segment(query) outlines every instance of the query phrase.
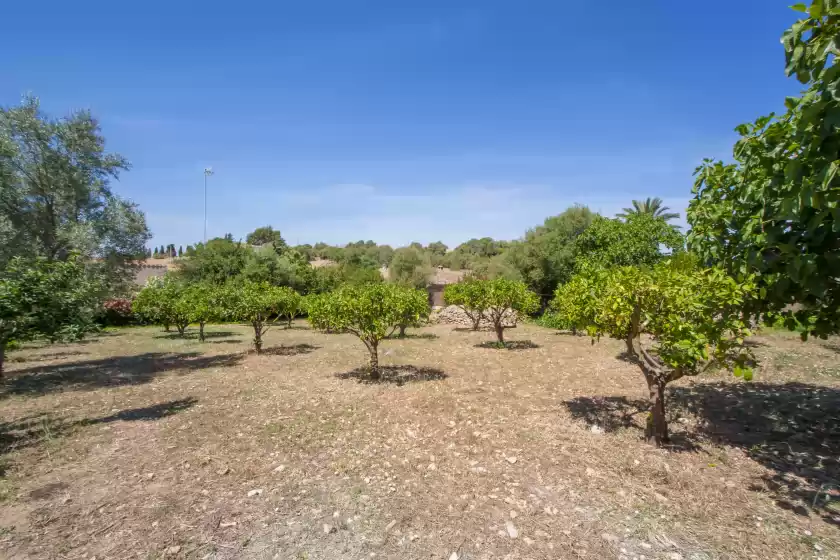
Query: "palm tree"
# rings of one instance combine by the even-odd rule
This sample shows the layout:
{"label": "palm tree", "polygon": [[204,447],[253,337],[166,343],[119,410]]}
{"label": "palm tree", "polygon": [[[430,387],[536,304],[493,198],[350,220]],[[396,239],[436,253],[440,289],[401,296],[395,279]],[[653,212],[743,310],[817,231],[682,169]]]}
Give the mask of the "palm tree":
{"label": "palm tree", "polygon": [[661,198],[657,197],[653,198],[648,198],[644,201],[632,200],[633,208],[624,208],[622,213],[616,215],[620,218],[626,218],[632,215],[646,214],[662,219],[666,222],[680,217],[679,213],[669,212],[669,207],[662,206],[663,202]]}

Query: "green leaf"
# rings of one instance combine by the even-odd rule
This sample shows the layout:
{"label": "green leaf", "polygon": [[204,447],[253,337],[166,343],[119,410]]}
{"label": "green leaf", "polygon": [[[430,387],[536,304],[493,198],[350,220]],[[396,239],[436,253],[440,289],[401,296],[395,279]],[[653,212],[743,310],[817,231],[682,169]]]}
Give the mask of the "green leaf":
{"label": "green leaf", "polygon": [[808,13],[808,9],[806,5],[802,3],[798,3],[791,6],[790,7],[792,10],[804,13]]}

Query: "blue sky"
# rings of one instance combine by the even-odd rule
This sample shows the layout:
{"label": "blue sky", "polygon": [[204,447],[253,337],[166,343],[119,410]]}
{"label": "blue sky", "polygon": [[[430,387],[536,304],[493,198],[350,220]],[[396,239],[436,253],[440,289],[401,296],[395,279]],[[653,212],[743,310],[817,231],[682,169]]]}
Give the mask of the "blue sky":
{"label": "blue sky", "polygon": [[576,202],[611,216],[635,198],[658,196],[683,214],[690,195],[693,170],[703,157],[728,158],[737,124],[782,107],[783,98],[800,88],[785,76],[780,34],[795,18],[785,0],[678,2],[664,0],[591,2],[470,0],[456,1],[158,2],[43,1],[5,5],[4,20],[11,22],[0,35],[0,105],[15,105],[24,91],[38,94],[46,111],[59,116],[75,108],[90,108],[100,120],[109,148],[126,156],[133,164],[114,189],[142,206],[154,235],[153,244],[186,244],[201,240],[203,223],[203,168],[211,165],[208,234],[241,237],[259,225],[272,224],[291,243],[369,240],[396,245],[441,240],[452,246],[471,237],[512,238]]}

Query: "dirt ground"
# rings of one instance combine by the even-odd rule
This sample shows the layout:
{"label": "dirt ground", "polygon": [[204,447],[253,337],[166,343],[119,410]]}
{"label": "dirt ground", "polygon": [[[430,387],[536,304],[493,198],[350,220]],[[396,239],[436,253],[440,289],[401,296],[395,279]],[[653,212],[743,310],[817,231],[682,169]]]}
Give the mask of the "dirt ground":
{"label": "dirt ground", "polygon": [[840,480],[840,345],[835,341],[802,343],[790,334],[766,333],[752,341],[762,364],[751,384],[718,373],[679,382],[669,393],[674,447],[659,451],[640,440],[644,389],[639,370],[620,359],[621,344],[607,339],[599,343],[526,324],[507,332],[515,349],[482,347],[494,335],[435,326],[413,331],[411,338],[383,342],[380,361],[388,368],[382,383],[367,383],[357,368],[367,361],[363,345],[351,335],[318,334],[300,321],[291,329],[276,328],[267,334],[265,355],[249,353],[250,334],[244,326],[211,326],[208,343],[179,339],[154,327],[109,331],[82,344],[26,348],[9,354],[6,383],[0,387],[0,558],[105,558],[457,559],[588,559],[839,558],[840,538],[830,482]]}

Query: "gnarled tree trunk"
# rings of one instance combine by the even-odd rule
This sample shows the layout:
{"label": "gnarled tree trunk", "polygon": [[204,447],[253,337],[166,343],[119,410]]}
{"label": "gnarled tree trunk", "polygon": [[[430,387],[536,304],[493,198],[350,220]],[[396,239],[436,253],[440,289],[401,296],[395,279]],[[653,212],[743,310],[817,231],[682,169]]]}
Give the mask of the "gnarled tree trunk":
{"label": "gnarled tree trunk", "polygon": [[400,326],[399,324],[399,332],[398,336],[399,338],[403,338],[407,335],[405,335],[405,331],[407,327],[405,324],[401,324]]}
{"label": "gnarled tree trunk", "polygon": [[177,332],[179,333],[179,336],[183,337],[185,334],[186,328],[189,326],[185,324],[180,324],[176,325]]}
{"label": "gnarled tree trunk", "polygon": [[381,376],[381,372],[379,367],[378,356],[378,344],[374,342],[368,344],[368,348],[370,353],[370,375],[371,379],[375,380],[379,380]]}
{"label": "gnarled tree trunk", "polygon": [[262,324],[258,322],[252,323],[254,330],[255,334],[253,342],[255,350],[257,354],[261,354],[262,350]]}
{"label": "gnarled tree trunk", "polygon": [[648,442],[653,443],[659,446],[670,442],[665,410],[665,383],[657,380],[651,376],[645,375],[648,380],[649,398],[651,406],[651,411],[646,426],[646,431],[645,435]]}
{"label": "gnarled tree trunk", "polygon": [[170,324],[168,323],[164,323],[164,331],[168,333],[169,331],[170,333]]}
{"label": "gnarled tree trunk", "polygon": [[206,341],[205,340],[205,334],[204,330],[205,326],[205,322],[201,321],[203,322],[199,322],[199,340],[202,342]]}
{"label": "gnarled tree trunk", "polygon": [[504,327],[501,322],[501,320],[494,322],[494,327],[496,334],[499,343],[503,345],[504,343]]}

